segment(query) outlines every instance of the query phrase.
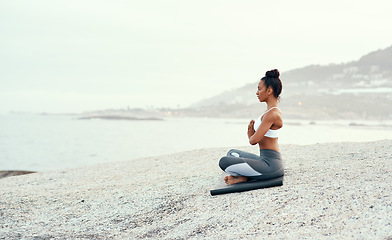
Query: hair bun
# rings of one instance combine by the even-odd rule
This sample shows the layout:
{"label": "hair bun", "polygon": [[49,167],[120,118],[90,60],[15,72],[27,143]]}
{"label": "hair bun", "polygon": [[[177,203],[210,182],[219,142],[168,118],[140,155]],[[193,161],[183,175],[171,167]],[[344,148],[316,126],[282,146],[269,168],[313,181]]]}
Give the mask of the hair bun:
{"label": "hair bun", "polygon": [[267,71],[265,75],[267,76],[265,77],[270,77],[279,78],[280,74],[278,70],[276,69],[268,71]]}

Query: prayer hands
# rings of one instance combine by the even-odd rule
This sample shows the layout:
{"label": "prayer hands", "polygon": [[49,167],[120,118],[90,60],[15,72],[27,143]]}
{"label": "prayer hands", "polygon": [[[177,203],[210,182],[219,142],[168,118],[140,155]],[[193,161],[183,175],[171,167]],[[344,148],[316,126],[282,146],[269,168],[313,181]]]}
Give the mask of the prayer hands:
{"label": "prayer hands", "polygon": [[248,126],[248,130],[247,135],[248,133],[248,138],[249,138],[255,133],[254,126],[255,121],[253,120],[251,120]]}

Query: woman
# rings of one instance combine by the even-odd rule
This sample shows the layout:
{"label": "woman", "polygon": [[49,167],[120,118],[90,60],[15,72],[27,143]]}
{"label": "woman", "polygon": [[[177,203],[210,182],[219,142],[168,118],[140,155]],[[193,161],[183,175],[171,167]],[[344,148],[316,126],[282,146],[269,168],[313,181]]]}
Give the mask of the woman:
{"label": "woman", "polygon": [[278,131],[283,126],[283,122],[280,110],[278,107],[278,102],[279,96],[282,90],[282,84],[280,78],[279,70],[275,69],[266,72],[265,76],[260,80],[256,94],[259,101],[267,103],[267,110],[255,120],[251,120],[248,126],[248,134],[249,142],[252,146],[258,144],[260,149],[260,156],[242,151],[233,149],[228,152],[226,156],[220,159],[219,165],[222,170],[230,174],[224,178],[227,185],[248,181],[249,179],[260,180],[265,180],[283,176],[284,172],[283,163],[280,155],[278,143]]}

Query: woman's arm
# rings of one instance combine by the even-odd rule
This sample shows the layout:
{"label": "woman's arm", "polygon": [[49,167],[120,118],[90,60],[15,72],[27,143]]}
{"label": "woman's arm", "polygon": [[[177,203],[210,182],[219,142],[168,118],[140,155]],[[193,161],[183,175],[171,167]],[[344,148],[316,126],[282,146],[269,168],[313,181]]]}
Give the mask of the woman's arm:
{"label": "woman's arm", "polygon": [[[248,127],[248,133],[249,143],[252,145],[259,143],[264,136],[274,123],[275,118],[275,114],[265,114],[263,118],[261,124],[257,130],[255,132],[253,126],[254,122],[253,120],[251,121],[251,122]],[[253,134],[252,132],[249,128],[251,124],[253,125],[252,126]],[[252,121],[253,121],[253,124],[252,123]]]}

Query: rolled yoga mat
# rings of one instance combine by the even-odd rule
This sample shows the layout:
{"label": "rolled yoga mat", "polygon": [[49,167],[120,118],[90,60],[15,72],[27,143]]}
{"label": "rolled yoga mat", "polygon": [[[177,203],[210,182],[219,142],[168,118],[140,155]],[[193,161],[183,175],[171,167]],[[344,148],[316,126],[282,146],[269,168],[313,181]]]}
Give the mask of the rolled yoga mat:
{"label": "rolled yoga mat", "polygon": [[210,189],[211,196],[223,194],[247,191],[263,188],[265,188],[277,186],[282,186],[283,184],[283,176],[277,178],[265,180],[258,180],[260,181],[254,180],[248,181],[246,182],[229,185],[225,187],[217,189],[211,190]]}

